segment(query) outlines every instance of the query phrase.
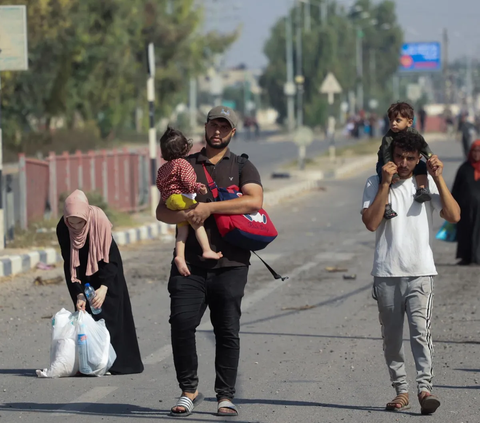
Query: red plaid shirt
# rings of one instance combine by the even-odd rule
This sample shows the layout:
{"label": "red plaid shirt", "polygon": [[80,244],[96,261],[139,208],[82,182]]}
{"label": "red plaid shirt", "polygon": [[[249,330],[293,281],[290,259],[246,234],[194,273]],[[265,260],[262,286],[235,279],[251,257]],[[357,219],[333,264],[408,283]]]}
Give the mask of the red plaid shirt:
{"label": "red plaid shirt", "polygon": [[198,183],[196,174],[191,164],[186,160],[182,158],[178,158],[167,162],[158,169],[156,184],[161,194],[161,201],[164,202],[173,194],[187,194],[198,193],[202,185],[203,184]]}

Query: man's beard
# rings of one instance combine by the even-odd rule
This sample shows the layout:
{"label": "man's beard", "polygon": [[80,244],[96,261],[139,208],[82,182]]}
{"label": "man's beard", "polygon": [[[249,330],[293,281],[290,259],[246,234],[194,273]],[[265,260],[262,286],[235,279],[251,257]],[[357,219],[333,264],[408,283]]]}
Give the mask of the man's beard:
{"label": "man's beard", "polygon": [[214,149],[222,150],[228,146],[233,136],[233,134],[231,134],[224,140],[222,140],[222,142],[218,144],[216,144],[212,143],[213,135],[210,139],[207,135],[207,131],[205,129],[205,139],[208,146]]}

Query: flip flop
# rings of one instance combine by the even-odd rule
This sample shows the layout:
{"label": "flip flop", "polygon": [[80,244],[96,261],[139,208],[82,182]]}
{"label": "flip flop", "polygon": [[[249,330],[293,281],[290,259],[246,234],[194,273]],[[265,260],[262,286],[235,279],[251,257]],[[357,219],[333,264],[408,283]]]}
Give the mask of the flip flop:
{"label": "flip flop", "polygon": [[[218,403],[216,416],[222,416],[224,417],[227,416],[234,417],[239,415],[238,410],[236,406],[229,400],[223,400],[219,403]],[[224,412],[226,411],[220,411],[221,408],[226,408],[234,411],[234,413]]]}
{"label": "flip flop", "polygon": [[[194,408],[198,406],[204,399],[204,395],[202,393],[198,393],[196,397],[193,401],[186,396],[181,396],[178,400],[174,407],[172,407],[169,414],[174,417],[186,417],[191,415]],[[182,412],[174,411],[172,409],[176,407],[182,407],[186,409]]]}
{"label": "flip flop", "polygon": [[[396,411],[394,412],[402,411],[408,409],[410,409],[409,397],[408,393],[399,393],[393,400],[388,403],[387,404],[385,408],[386,411]],[[398,408],[397,405],[401,405]]]}

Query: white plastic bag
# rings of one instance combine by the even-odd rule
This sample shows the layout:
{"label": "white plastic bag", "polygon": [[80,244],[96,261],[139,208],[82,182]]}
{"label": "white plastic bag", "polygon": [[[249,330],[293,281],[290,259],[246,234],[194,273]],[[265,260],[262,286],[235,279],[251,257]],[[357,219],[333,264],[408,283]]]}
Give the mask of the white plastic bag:
{"label": "white plastic bag", "polygon": [[110,335],[105,325],[104,318],[96,322],[91,315],[85,312],[78,312],[76,321],[77,345],[77,349],[79,364],[79,370],[82,374],[92,376],[102,376],[108,371],[113,364],[116,358],[116,354],[110,343]]}
{"label": "white plastic bag", "polygon": [[63,308],[52,317],[52,337],[50,355],[50,368],[36,371],[38,377],[47,378],[66,377],[75,375],[78,371],[78,359],[76,353],[76,338],[75,315]]}

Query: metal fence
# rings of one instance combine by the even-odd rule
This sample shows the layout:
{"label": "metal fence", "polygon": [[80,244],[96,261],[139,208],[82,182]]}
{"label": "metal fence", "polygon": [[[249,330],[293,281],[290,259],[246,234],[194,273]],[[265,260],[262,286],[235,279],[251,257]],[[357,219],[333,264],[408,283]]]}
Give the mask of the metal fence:
{"label": "metal fence", "polygon": [[[19,164],[5,166],[5,176],[2,188],[5,200],[5,233],[8,240],[13,239],[15,225],[25,229],[33,223],[44,219],[59,217],[59,201],[77,188],[87,192],[99,192],[106,203],[113,209],[126,212],[137,212],[146,208],[150,201],[150,178],[151,172],[148,148],[132,149],[90,151],[86,153],[78,152],[74,154],[65,153],[58,155],[52,152],[46,160],[28,158],[23,154],[19,154]],[[202,144],[195,144],[192,152],[200,151]],[[159,149],[156,163],[163,164]]]}
{"label": "metal fence", "polygon": [[[12,191],[10,196],[6,195],[7,211],[6,223],[7,232],[17,224],[25,230],[31,223],[47,218],[56,218],[59,214],[59,201],[77,188],[89,192],[99,192],[107,204],[114,209],[127,212],[136,212],[146,207],[149,203],[149,185],[150,165],[148,149],[131,150],[127,149],[119,150],[111,150],[91,151],[84,153],[78,152],[74,154],[65,153],[58,155],[52,152],[46,160],[28,158],[20,153],[17,172],[12,170],[10,175],[12,180],[10,188],[7,181],[3,191]],[[8,213],[9,207],[14,210],[12,214]],[[8,239],[12,238],[12,234],[8,233]]]}

